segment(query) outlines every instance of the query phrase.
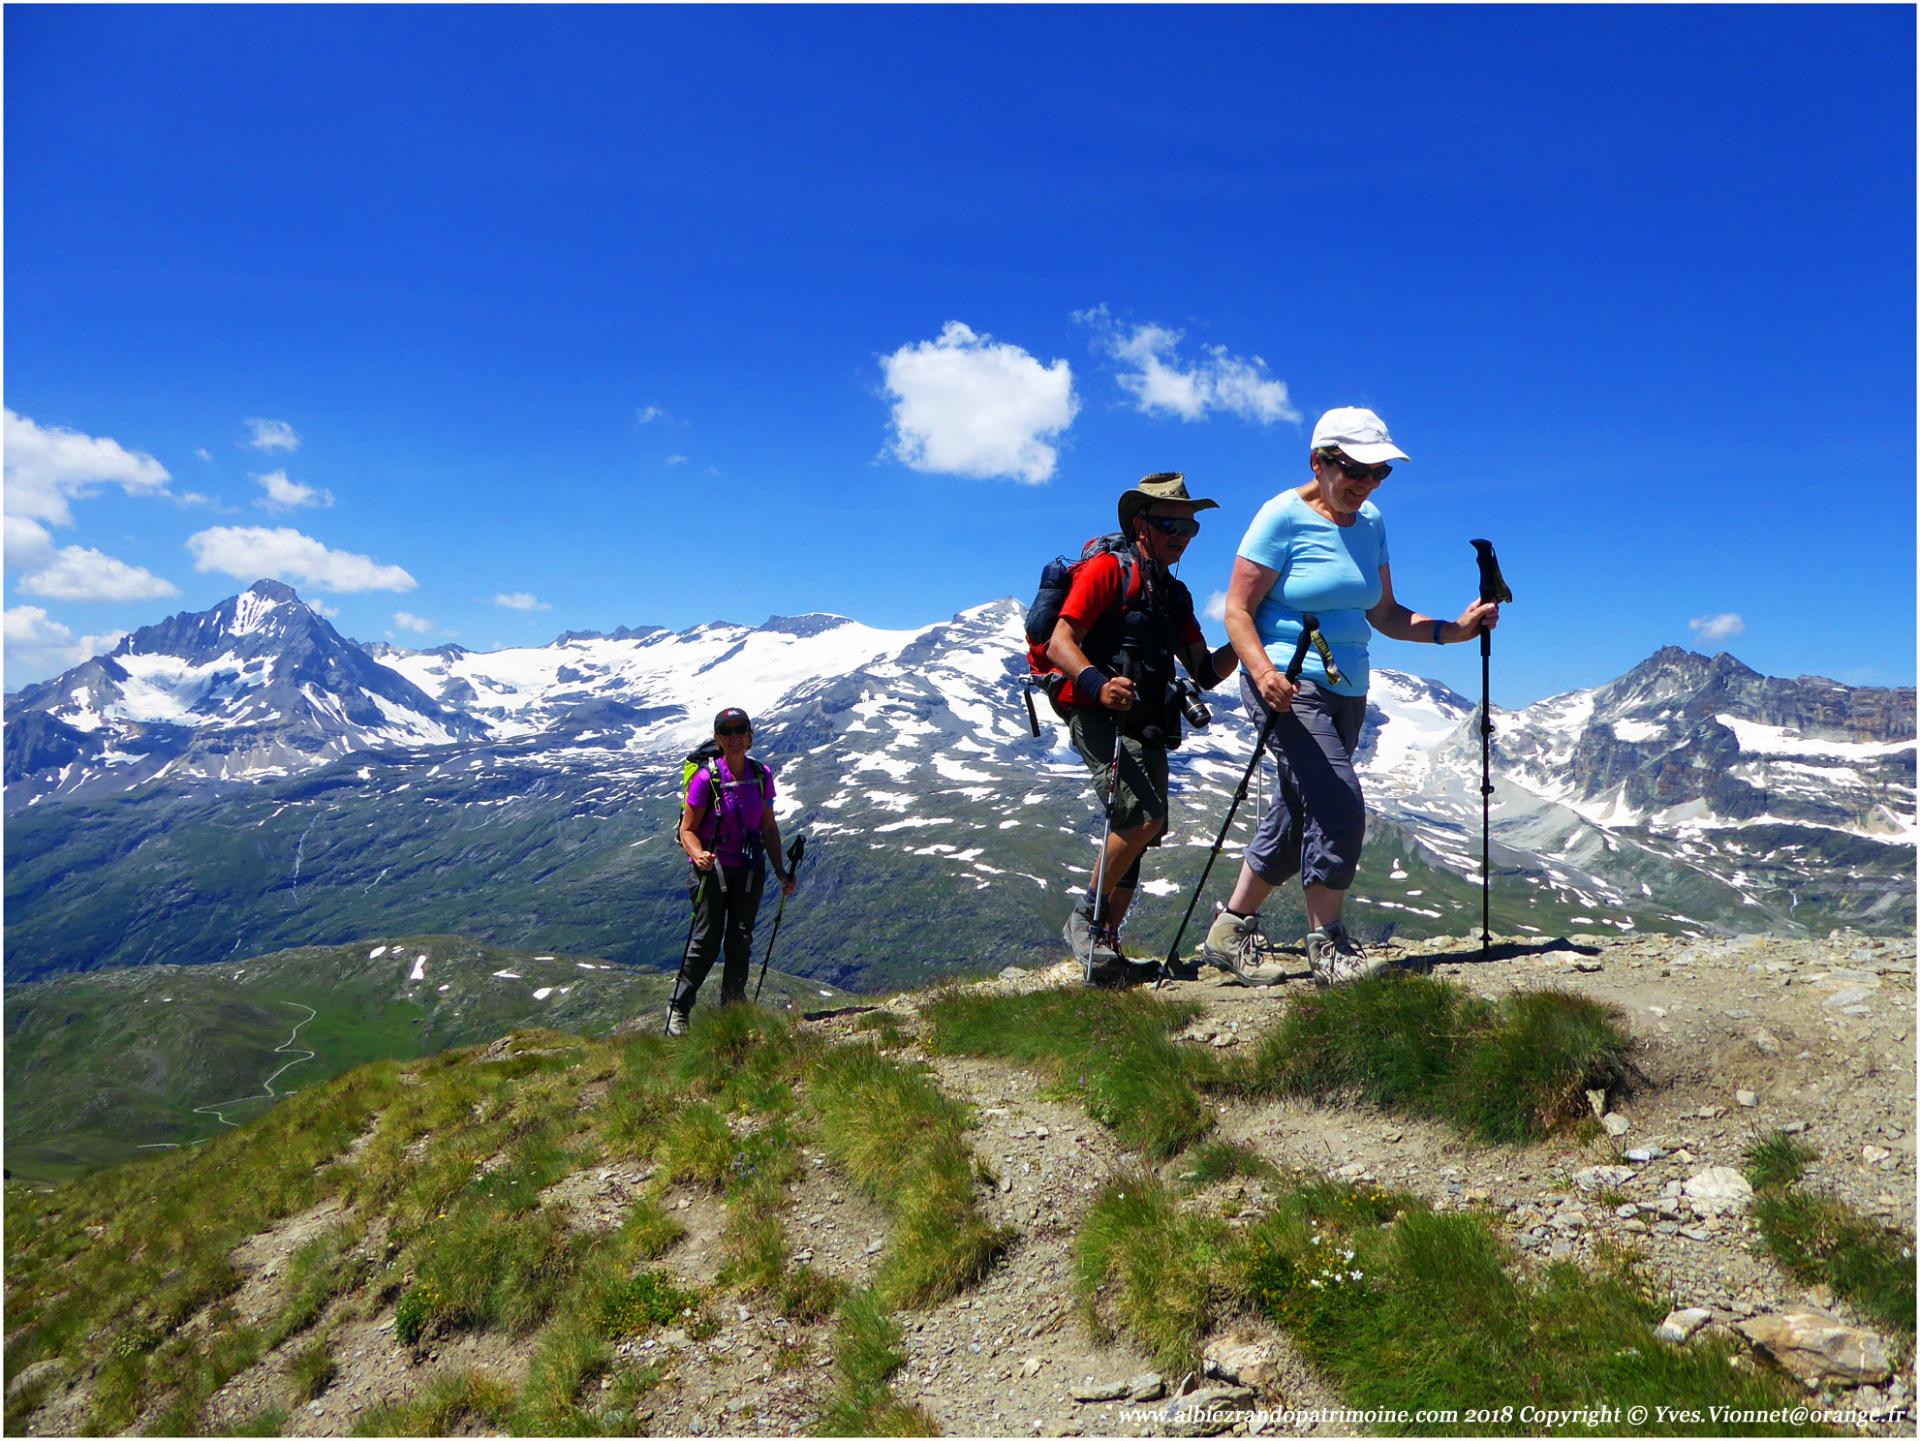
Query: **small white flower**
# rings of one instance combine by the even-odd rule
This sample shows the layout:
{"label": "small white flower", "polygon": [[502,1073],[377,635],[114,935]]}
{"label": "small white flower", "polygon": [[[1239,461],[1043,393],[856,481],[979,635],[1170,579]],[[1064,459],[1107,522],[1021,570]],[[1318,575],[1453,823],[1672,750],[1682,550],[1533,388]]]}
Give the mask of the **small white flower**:
{"label": "small white flower", "polygon": [[1360,1270],[1354,1270],[1350,1272],[1351,1280],[1358,1281],[1362,1279],[1363,1274]]}

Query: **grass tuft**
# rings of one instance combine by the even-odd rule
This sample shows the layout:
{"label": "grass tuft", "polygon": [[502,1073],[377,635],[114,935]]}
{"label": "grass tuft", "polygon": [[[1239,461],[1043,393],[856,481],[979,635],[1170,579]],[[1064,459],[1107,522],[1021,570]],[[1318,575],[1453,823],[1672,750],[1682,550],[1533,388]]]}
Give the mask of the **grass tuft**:
{"label": "grass tuft", "polygon": [[585,1384],[606,1370],[612,1361],[613,1351],[586,1320],[576,1317],[565,1319],[548,1329],[535,1347],[513,1419],[516,1434],[543,1436],[591,1434],[599,1430],[593,1418],[576,1403]]}
{"label": "grass tuft", "polygon": [[1111,1182],[1095,1197],[1076,1240],[1074,1259],[1076,1287],[1085,1318],[1098,1335],[1124,1330],[1169,1373],[1197,1370],[1201,1341],[1216,1318],[1225,1295],[1219,1273],[1228,1231],[1220,1222],[1179,1212],[1172,1192],[1158,1180],[1145,1174]]}
{"label": "grass tuft", "polygon": [[364,1274],[364,1266],[354,1253],[358,1237],[353,1227],[341,1224],[321,1232],[295,1251],[288,1266],[283,1307],[267,1331],[267,1348],[272,1349],[311,1326],[332,1297],[352,1288]]}
{"label": "grass tuft", "polygon": [[1915,1333],[1917,1296],[1913,1237],[1875,1223],[1841,1200],[1813,1193],[1798,1184],[1817,1153],[1793,1137],[1776,1131],[1747,1149],[1747,1177],[1757,1193],[1752,1210],[1766,1247],[1789,1274],[1806,1283],[1825,1283],[1874,1322],[1912,1337]]}
{"label": "grass tuft", "polygon": [[416,1284],[402,1301],[395,1332],[409,1344],[439,1329],[482,1328],[499,1325],[518,1333],[531,1330],[546,1318],[570,1279],[576,1260],[576,1248],[560,1215],[545,1208],[505,1218],[488,1206],[474,1205],[453,1214],[430,1237],[419,1256]]}
{"label": "grass tuft", "polygon": [[598,1334],[611,1339],[638,1335],[675,1320],[699,1305],[699,1296],[678,1286],[666,1272],[643,1271],[627,1277],[609,1269],[599,1269],[590,1277],[577,1304],[592,1321]]}
{"label": "grass tuft", "polygon": [[900,1065],[861,1045],[829,1052],[813,1067],[810,1097],[819,1117],[821,1140],[855,1184],[890,1213],[893,1222],[887,1253],[874,1287],[887,1307],[933,1304],[982,1277],[1010,1239],[988,1222],[976,1203],[973,1156],[963,1137],[967,1121],[961,1108],[940,1093],[922,1070]]}
{"label": "grass tuft", "polygon": [[376,1407],[361,1416],[352,1433],[358,1436],[442,1436],[462,1433],[478,1427],[498,1427],[506,1425],[516,1408],[513,1388],[475,1371],[441,1376],[428,1384],[418,1396],[408,1401]]}
{"label": "grass tuft", "polygon": [[667,1182],[691,1181],[717,1191],[725,1187],[737,1149],[735,1137],[722,1112],[709,1102],[688,1102],[668,1120],[657,1143],[662,1179]]}
{"label": "grass tuft", "polygon": [[899,1401],[886,1382],[905,1360],[899,1346],[901,1331],[873,1291],[861,1291],[843,1304],[833,1341],[833,1356],[840,1381],[815,1430],[821,1436],[928,1436],[940,1434],[936,1423],[920,1409]]}
{"label": "grass tuft", "polygon": [[1749,1377],[1732,1368],[1733,1347],[1719,1340],[1674,1348],[1651,1335],[1665,1308],[1627,1269],[1553,1264],[1535,1278],[1516,1267],[1506,1248],[1479,1215],[1434,1213],[1413,1198],[1320,1183],[1287,1195],[1273,1213],[1248,1228],[1237,1268],[1253,1304],[1281,1325],[1352,1406],[1492,1413],[1483,1421],[1459,1420],[1431,1428],[1447,1432],[1510,1432],[1525,1405],[1576,1410],[1603,1396],[1609,1406],[1674,1406],[1698,1414],[1694,1423],[1669,1415],[1668,1428],[1713,1433],[1725,1426],[1710,1419],[1714,1405],[1780,1411],[1776,1432],[1791,1434],[1789,1394],[1777,1379]]}
{"label": "grass tuft", "polygon": [[1117,992],[1068,987],[1008,996],[958,992],[943,996],[924,1010],[931,1049],[942,1053],[1000,1057],[1047,1074],[1082,1101],[1091,1116],[1113,1129],[1126,1144],[1163,1160],[1210,1132],[1215,1120],[1199,1091],[1218,1082],[1222,1069],[1210,1050],[1176,1044],[1169,1036],[1199,1013],[1193,1004],[1160,1001],[1143,992]]}
{"label": "grass tuft", "polygon": [[314,1399],[325,1391],[337,1375],[337,1366],[329,1338],[319,1338],[304,1347],[293,1357],[288,1369],[292,1401],[297,1405],[302,1405]]}
{"label": "grass tuft", "polygon": [[1792,1185],[1802,1179],[1808,1165],[1818,1159],[1817,1152],[1795,1137],[1780,1131],[1774,1131],[1749,1146],[1745,1154],[1747,1164],[1746,1177],[1756,1192]]}
{"label": "grass tuft", "polygon": [[817,1051],[821,1043],[811,1035],[795,1031],[785,1016],[758,1006],[738,1004],[697,1012],[688,1034],[680,1043],[672,1071],[685,1085],[712,1098],[724,1112],[778,1114],[792,1108],[794,1088],[806,1059]]}
{"label": "grass tuft", "polygon": [[1195,1189],[1234,1178],[1265,1179],[1276,1178],[1279,1173],[1273,1163],[1252,1148],[1242,1143],[1213,1140],[1197,1145],[1183,1158],[1178,1179],[1184,1184]]}
{"label": "grass tuft", "polygon": [[1509,993],[1496,1004],[1490,1027],[1474,1033],[1444,1101],[1448,1117],[1482,1139],[1502,1143],[1536,1141],[1589,1115],[1586,1090],[1620,1091],[1633,1079],[1632,1042],[1617,1009],[1590,998],[1556,990]]}
{"label": "grass tuft", "polygon": [[1302,997],[1266,1035],[1238,1082],[1250,1093],[1336,1098],[1348,1096],[1388,1109],[1447,1120],[1480,1139],[1507,1144],[1538,1140],[1584,1116],[1586,1090],[1623,1088],[1633,1077],[1630,1039],[1613,1007],[1558,991],[1513,993],[1492,1004],[1451,983],[1392,971],[1367,981]]}
{"label": "grass tuft", "polygon": [[224,1432],[214,1433],[238,1437],[270,1437],[283,1435],[289,1419],[287,1409],[280,1407],[265,1407],[242,1418]]}

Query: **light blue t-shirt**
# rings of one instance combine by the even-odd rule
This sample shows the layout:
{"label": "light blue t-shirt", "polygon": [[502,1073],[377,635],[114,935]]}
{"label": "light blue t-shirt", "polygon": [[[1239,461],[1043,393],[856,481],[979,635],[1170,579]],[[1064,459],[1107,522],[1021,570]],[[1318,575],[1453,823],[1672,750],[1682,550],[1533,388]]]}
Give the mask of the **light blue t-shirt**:
{"label": "light blue t-shirt", "polygon": [[1368,643],[1372,629],[1365,612],[1381,600],[1380,566],[1389,562],[1384,520],[1372,502],[1363,502],[1353,525],[1342,528],[1317,513],[1291,487],[1264,504],[1248,528],[1237,554],[1279,573],[1277,580],[1254,614],[1258,635],[1276,665],[1286,668],[1301,631],[1301,615],[1314,612],[1344,679],[1333,684],[1318,654],[1309,648],[1302,675],[1343,695],[1364,696],[1369,678]]}

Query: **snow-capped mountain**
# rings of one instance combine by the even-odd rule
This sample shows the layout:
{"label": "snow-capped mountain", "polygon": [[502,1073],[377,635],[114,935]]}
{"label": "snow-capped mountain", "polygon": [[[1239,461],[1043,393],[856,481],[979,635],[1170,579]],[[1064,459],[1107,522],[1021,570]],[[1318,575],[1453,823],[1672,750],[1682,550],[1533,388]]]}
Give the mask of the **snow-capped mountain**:
{"label": "snow-capped mountain", "polygon": [[338,633],[284,584],[264,579],[205,613],[182,613],[125,637],[113,651],[8,699],[6,709],[6,776],[9,798],[98,795],[157,780],[257,780],[305,771],[351,751],[461,742],[483,737],[487,728],[469,716],[442,706]]}
{"label": "snow-capped mountain", "polygon": [[[755,716],[756,753],[777,769],[782,826],[810,837],[808,896],[780,936],[797,971],[860,987],[1053,947],[1070,895],[1083,885],[1098,808],[1084,768],[1042,702],[1036,739],[1021,700],[1023,608],[1003,599],[916,630],[884,631],[828,615],[561,636],[548,646],[494,652],[369,650],[347,643],[284,588],[264,583],[210,611],[142,631],[113,653],[8,700],[8,848],[34,863],[8,866],[9,976],[105,964],[194,959],[399,929],[443,930],[669,965],[685,929],[684,868],[671,839],[679,761],[728,704]],[[1734,660],[1667,650],[1610,684],[1494,715],[1493,884],[1496,929],[1532,931],[1895,928],[1913,923],[1914,694],[1760,677]],[[1376,667],[1359,761],[1372,813],[1355,912],[1371,928],[1478,929],[1480,884],[1480,744],[1474,703],[1431,681]],[[1130,932],[1166,944],[1250,754],[1253,738],[1232,683],[1210,695],[1215,721],[1174,752],[1174,834],[1149,856]],[[1265,776],[1236,822],[1236,848],[1264,804]],[[1213,871],[1210,893],[1231,881],[1231,854]],[[119,794],[110,816],[88,802]],[[157,734],[179,748],[156,759]]]}
{"label": "snow-capped mountain", "polygon": [[718,622],[675,633],[659,627],[623,628],[609,635],[568,632],[546,646],[474,653],[456,646],[390,655],[385,663],[426,694],[485,723],[495,740],[515,740],[578,727],[583,716],[607,718],[606,703],[628,707],[646,718],[634,731],[635,748],[687,750],[711,733],[712,716],[729,704],[755,715],[772,709],[801,682],[862,666],[907,644],[922,632],[876,630],[839,616],[773,617],[757,628]]}

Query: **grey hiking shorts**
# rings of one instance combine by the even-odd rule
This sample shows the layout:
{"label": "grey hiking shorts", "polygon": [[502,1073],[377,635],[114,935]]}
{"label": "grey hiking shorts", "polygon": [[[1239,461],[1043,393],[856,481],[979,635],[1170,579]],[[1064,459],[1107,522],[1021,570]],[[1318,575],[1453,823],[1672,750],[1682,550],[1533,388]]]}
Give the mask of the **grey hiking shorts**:
{"label": "grey hiking shorts", "polygon": [[[1282,713],[1267,744],[1276,758],[1278,778],[1271,803],[1244,855],[1248,867],[1269,884],[1280,885],[1299,873],[1304,883],[1344,891],[1351,886],[1364,841],[1366,816],[1363,793],[1352,760],[1365,716],[1366,698],[1342,695],[1302,678],[1290,714]],[[1263,728],[1270,713],[1244,671],[1240,685],[1250,720]]]}
{"label": "grey hiking shorts", "polygon": [[1098,798],[1105,799],[1108,770],[1117,736],[1122,748],[1114,789],[1110,823],[1116,831],[1131,830],[1146,822],[1168,820],[1168,765],[1165,745],[1151,745],[1136,738],[1118,735],[1118,713],[1102,708],[1074,706],[1069,717],[1070,738],[1091,773]]}

